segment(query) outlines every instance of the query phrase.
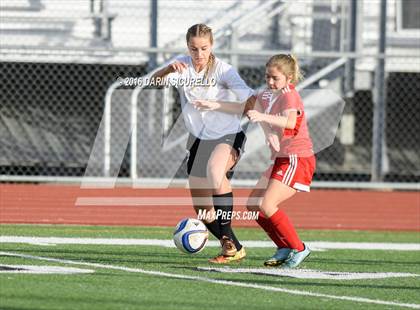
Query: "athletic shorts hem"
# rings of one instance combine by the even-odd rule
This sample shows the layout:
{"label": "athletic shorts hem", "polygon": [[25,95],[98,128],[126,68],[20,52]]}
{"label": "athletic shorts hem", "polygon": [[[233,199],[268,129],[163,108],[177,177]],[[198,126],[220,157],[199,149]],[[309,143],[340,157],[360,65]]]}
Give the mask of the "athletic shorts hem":
{"label": "athletic shorts hem", "polygon": [[265,175],[269,178],[275,179],[290,187],[302,192],[309,192],[315,168],[316,161],[315,156],[309,157],[299,157],[295,154],[291,154],[288,158],[277,158],[272,166],[266,171]]}

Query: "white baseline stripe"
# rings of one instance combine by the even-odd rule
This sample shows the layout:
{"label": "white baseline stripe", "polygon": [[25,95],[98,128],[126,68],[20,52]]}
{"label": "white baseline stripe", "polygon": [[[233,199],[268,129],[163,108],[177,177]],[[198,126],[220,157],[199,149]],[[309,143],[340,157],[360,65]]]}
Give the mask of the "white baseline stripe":
{"label": "white baseline stripe", "polygon": [[[0,236],[0,243],[24,243],[38,245],[72,244],[97,245],[135,245],[154,246],[175,247],[173,240],[167,239],[145,239],[123,238],[94,238],[62,237],[42,237],[20,236]],[[340,249],[369,250],[386,250],[409,251],[420,251],[420,243],[381,243],[359,242],[337,242],[315,241],[308,241],[310,242],[305,242],[311,250]],[[242,241],[243,245],[250,248],[274,248],[274,244],[270,241]],[[217,241],[210,241],[207,245],[209,247],[220,247],[220,243]]]}
{"label": "white baseline stripe", "polygon": [[[192,206],[193,202],[191,197],[174,197],[170,196],[158,197],[99,197],[78,197],[75,204],[77,207],[90,206],[157,206]],[[248,197],[234,197],[234,206],[247,206]],[[208,203],[208,198],[195,197],[196,204],[204,204],[204,205]]]}
{"label": "white baseline stripe", "polygon": [[224,280],[220,280],[198,276],[193,276],[148,270],[118,266],[94,263],[82,262],[60,259],[46,257],[42,257],[22,254],[7,252],[0,252],[0,255],[16,257],[53,262],[76,265],[82,265],[91,267],[124,271],[164,277],[170,278],[194,280],[203,282],[227,285],[232,286],[259,289],[269,291],[280,292],[295,295],[317,297],[363,303],[386,305],[404,307],[416,309],[420,309],[420,304],[399,303],[390,301],[377,300],[360,297],[340,296],[317,293],[306,291],[302,291],[270,286],[251,283],[237,282]]}
{"label": "white baseline stripe", "polygon": [[[187,179],[148,178],[138,178],[134,180],[128,177],[122,178],[90,177],[67,177],[45,176],[20,176],[0,175],[0,181],[7,182],[33,182],[50,183],[69,184],[67,183],[79,184],[83,182],[91,183],[91,188],[104,188],[102,187],[112,188],[116,185],[134,186],[132,188],[168,188],[167,184],[181,188],[187,188],[188,183]],[[420,191],[420,183],[384,182],[375,182],[333,181],[314,181],[311,186],[318,189],[323,188],[354,189],[365,189],[388,190],[394,189],[416,191]],[[235,179],[231,182],[234,187],[250,187],[254,188],[258,180],[254,179],[236,180]]]}
{"label": "white baseline stripe", "polygon": [[314,242],[308,242],[308,246],[311,246],[315,249],[319,248],[320,249],[345,249],[366,250],[387,250],[410,251],[420,251],[420,243],[381,243],[359,242],[330,242],[316,241]]}
{"label": "white baseline stripe", "polygon": [[198,270],[208,271],[212,271],[231,274],[236,273],[245,273],[289,277],[301,279],[316,279],[339,280],[374,279],[381,279],[399,277],[419,277],[420,274],[389,272],[375,272],[371,273],[367,272],[343,272],[318,270],[304,269],[291,269],[269,268],[233,268],[225,266],[223,267],[197,267]]}
{"label": "white baseline stripe", "polygon": [[84,269],[68,267],[48,266],[43,266],[21,265],[9,265],[1,264],[1,267],[6,267],[10,269],[5,269],[0,270],[0,274],[8,273],[31,274],[68,274],[89,273],[94,273],[94,270],[88,269]]}

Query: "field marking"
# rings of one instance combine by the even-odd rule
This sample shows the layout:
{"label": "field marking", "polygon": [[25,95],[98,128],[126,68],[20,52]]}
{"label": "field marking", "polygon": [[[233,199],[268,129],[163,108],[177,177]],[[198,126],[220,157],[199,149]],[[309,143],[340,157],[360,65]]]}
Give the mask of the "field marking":
{"label": "field marking", "polygon": [[238,268],[224,267],[220,268],[210,267],[197,267],[197,270],[204,271],[211,271],[223,273],[245,273],[265,275],[289,277],[301,279],[315,279],[338,280],[374,279],[379,279],[399,277],[418,277],[418,274],[406,273],[384,272],[366,273],[368,272],[347,272],[327,271],[304,269],[291,269],[269,268]]}
{"label": "field marking", "polygon": [[25,265],[10,265],[0,264],[0,274],[8,273],[31,274],[73,274],[90,273],[94,273],[94,270],[69,267],[49,266]]}
{"label": "field marking", "polygon": [[98,268],[117,270],[163,277],[179,279],[196,280],[196,281],[240,287],[260,289],[261,290],[279,292],[295,295],[324,298],[372,304],[376,304],[403,307],[415,309],[420,309],[420,304],[402,303],[394,302],[390,301],[378,300],[361,297],[341,296],[324,294],[320,293],[315,293],[307,291],[294,290],[252,283],[238,282],[214,279],[200,276],[192,276],[179,274],[175,274],[164,272],[119,266],[95,263],[81,262],[69,260],[37,256],[8,252],[0,252],[0,255],[7,256],[18,257],[22,258],[53,262],[65,264],[77,265],[81,265]]}
{"label": "field marking", "polygon": [[[0,243],[24,243],[28,244],[49,246],[59,244],[73,244],[96,245],[137,245],[152,246],[175,247],[173,241],[168,239],[143,239],[121,238],[89,238],[67,237],[42,237],[20,236],[0,236]],[[321,251],[333,249],[375,250],[418,251],[420,251],[420,243],[382,243],[360,242],[338,242],[312,241],[304,242],[314,251]],[[245,247],[254,248],[274,248],[274,244],[270,241],[243,241],[242,243]],[[209,241],[206,247],[220,247],[220,243],[217,241]]]}

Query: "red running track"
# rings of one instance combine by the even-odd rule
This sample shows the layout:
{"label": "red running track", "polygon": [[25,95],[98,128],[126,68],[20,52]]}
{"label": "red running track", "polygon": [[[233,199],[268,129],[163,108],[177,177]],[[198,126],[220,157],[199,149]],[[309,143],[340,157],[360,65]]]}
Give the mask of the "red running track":
{"label": "red running track", "polygon": [[[165,203],[159,203],[155,205],[144,205],[144,200],[152,197],[156,199],[163,198],[170,202],[182,197],[186,200],[189,196],[188,189],[140,189],[126,188],[104,189],[82,189],[78,186],[51,185],[5,184],[0,184],[0,223],[32,223],[55,224],[108,225],[136,225],[159,226],[173,226],[183,217],[196,217],[190,202],[180,205],[169,205]],[[298,228],[313,229],[385,230],[391,230],[420,231],[420,192],[390,192],[368,191],[332,190],[315,190],[308,194],[297,194],[283,205],[284,209]],[[75,206],[76,200],[81,197],[104,197],[120,199],[130,199],[143,202],[136,206],[124,205],[117,205]],[[238,189],[234,191],[235,199],[244,202],[251,189]],[[234,220],[234,226],[251,227],[258,227],[254,220]],[[245,211],[245,206],[236,206],[234,210]]]}

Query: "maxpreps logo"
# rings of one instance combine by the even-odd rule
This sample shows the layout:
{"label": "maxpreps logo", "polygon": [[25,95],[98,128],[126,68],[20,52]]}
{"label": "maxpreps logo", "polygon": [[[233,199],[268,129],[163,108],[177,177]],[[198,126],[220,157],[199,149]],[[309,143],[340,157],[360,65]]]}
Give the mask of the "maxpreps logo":
{"label": "maxpreps logo", "polygon": [[219,209],[214,213],[211,212],[207,210],[200,209],[198,212],[197,218],[198,220],[211,221],[220,219],[223,220],[234,220],[232,219],[239,220],[257,220],[259,216],[259,212],[255,211],[226,211]]}

